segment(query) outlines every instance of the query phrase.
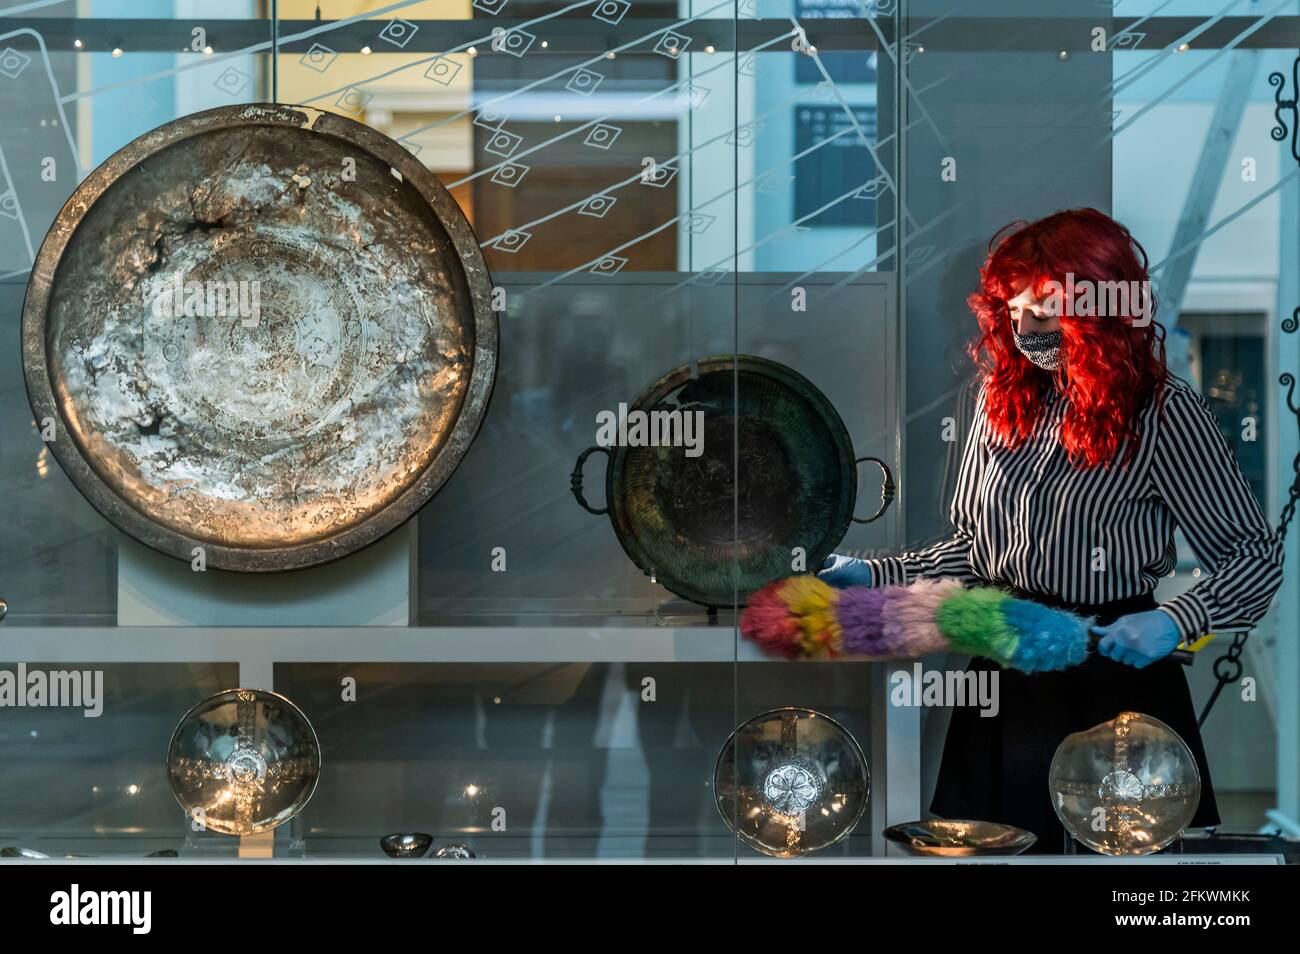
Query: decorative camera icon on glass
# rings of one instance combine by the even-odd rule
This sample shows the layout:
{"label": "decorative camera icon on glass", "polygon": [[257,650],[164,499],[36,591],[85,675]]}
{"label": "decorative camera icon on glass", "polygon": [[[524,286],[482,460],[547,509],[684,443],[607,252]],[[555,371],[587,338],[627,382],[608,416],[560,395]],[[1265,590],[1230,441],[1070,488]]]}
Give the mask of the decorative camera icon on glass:
{"label": "decorative camera icon on glass", "polygon": [[579,68],[566,84],[566,89],[584,96],[593,94],[604,78],[601,74],[585,68]]}
{"label": "decorative camera icon on glass", "polygon": [[472,6],[477,9],[484,12],[495,16],[506,6],[509,0],[474,0]]}
{"label": "decorative camera icon on glass", "polygon": [[881,174],[865,184],[853,194],[853,198],[858,199],[874,199],[888,188],[888,179],[886,175]]}
{"label": "decorative camera icon on glass", "polygon": [[404,48],[419,30],[418,25],[399,18],[388,21],[379,34],[379,38],[400,48]]}
{"label": "decorative camera icon on glass", "polygon": [[759,120],[736,127],[724,139],[726,144],[743,148],[747,148],[753,145],[756,140],[758,132],[762,129],[762,124]]}
{"label": "decorative camera icon on glass", "polygon": [[593,264],[590,269],[593,274],[610,275],[617,273],[627,264],[628,259],[624,257],[611,254],[604,256]]}
{"label": "decorative camera icon on glass", "polygon": [[340,108],[351,111],[358,112],[362,111],[373,98],[373,94],[351,86],[341,94],[336,101],[335,105]]}
{"label": "decorative camera icon on glass", "polygon": [[299,60],[301,64],[317,72],[324,73],[337,58],[339,54],[330,48],[319,43],[314,43]]}
{"label": "decorative camera icon on glass", "polygon": [[519,251],[531,238],[531,233],[524,230],[509,229],[491,244],[495,250],[512,254]]}
{"label": "decorative camera icon on glass", "polygon": [[492,132],[484,146],[485,151],[506,158],[512,155],[522,142],[522,137],[516,134],[498,128]]}
{"label": "decorative camera icon on glass", "polygon": [[505,163],[498,168],[489,181],[511,188],[518,187],[531,167],[525,165],[514,163]]}
{"label": "decorative camera icon on glass", "polygon": [[681,219],[681,228],[683,232],[691,234],[699,234],[705,232],[716,220],[717,216],[709,214],[696,212],[690,212]]}
{"label": "decorative camera icon on glass", "polygon": [[674,165],[670,164],[660,165],[651,160],[643,162],[643,167],[640,182],[645,185],[657,188],[664,188],[672,182],[678,171]]}
{"label": "decorative camera icon on glass", "polygon": [[588,198],[578,210],[578,214],[599,218],[604,218],[617,202],[615,197],[603,194],[597,194]]}
{"label": "decorative camera icon on glass", "polygon": [[1108,46],[1108,51],[1137,49],[1146,36],[1145,32],[1124,30],[1114,34]]}
{"label": "decorative camera icon on glass", "polygon": [[231,96],[238,96],[247,86],[250,80],[249,76],[233,66],[228,66],[213,84],[213,87]]}
{"label": "decorative camera icon on glass", "polygon": [[676,99],[679,104],[693,110],[699,108],[704,102],[711,90],[694,83],[688,82],[678,91]]}
{"label": "decorative camera icon on glass", "polygon": [[653,52],[675,59],[688,48],[691,42],[691,38],[670,30],[661,37],[655,45]]}
{"label": "decorative camera icon on glass", "polygon": [[604,150],[609,149],[614,143],[622,132],[621,127],[600,123],[590,129],[584,140],[585,145]]}
{"label": "decorative camera icon on glass", "polygon": [[439,56],[433,60],[429,67],[425,72],[424,76],[442,85],[449,85],[455,78],[462,68],[462,64],[443,56]]}
{"label": "decorative camera icon on glass", "polygon": [[0,54],[0,74],[11,79],[17,79],[31,62],[31,58],[20,51],[6,47]]}
{"label": "decorative camera icon on glass", "polygon": [[592,12],[593,17],[611,24],[619,24],[632,5],[626,0],[598,0],[595,8]]}
{"label": "decorative camera icon on glass", "polygon": [[522,29],[506,30],[500,27],[495,27],[492,31],[491,47],[494,51],[507,53],[516,57],[523,57],[537,40],[536,36]]}

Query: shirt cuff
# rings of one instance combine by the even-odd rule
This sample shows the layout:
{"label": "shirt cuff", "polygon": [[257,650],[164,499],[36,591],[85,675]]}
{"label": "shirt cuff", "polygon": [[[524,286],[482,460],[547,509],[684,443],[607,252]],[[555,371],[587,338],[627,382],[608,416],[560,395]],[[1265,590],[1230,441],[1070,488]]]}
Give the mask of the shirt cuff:
{"label": "shirt cuff", "polygon": [[1208,609],[1198,595],[1191,591],[1187,591],[1159,605],[1157,609],[1164,612],[1172,618],[1176,625],[1183,642],[1189,645],[1210,630],[1210,615]]}
{"label": "shirt cuff", "polygon": [[899,557],[885,557],[863,561],[871,568],[873,579],[873,586],[877,588],[887,586],[908,586],[906,563]]}

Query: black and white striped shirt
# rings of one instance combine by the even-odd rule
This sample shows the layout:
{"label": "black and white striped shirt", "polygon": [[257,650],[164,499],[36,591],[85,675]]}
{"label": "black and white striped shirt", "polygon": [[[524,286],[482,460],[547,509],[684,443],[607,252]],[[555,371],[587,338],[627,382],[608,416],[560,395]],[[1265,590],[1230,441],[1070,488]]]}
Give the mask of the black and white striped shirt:
{"label": "black and white striped shirt", "polygon": [[1127,471],[1117,466],[1080,470],[1071,465],[1059,440],[1067,398],[1052,389],[1033,436],[1011,450],[988,430],[981,387],[949,514],[956,533],[942,542],[893,557],[868,560],[877,585],[907,584],[918,578],[956,577],[970,583],[1006,584],[1073,604],[1096,604],[1147,593],[1176,567],[1175,527],[1180,527],[1207,577],[1162,605],[1187,641],[1219,629],[1248,627],[1261,619],[1282,581],[1283,545],[1265,519],[1203,397],[1186,382],[1169,374],[1163,410],[1157,415],[1153,401],[1140,413],[1139,446]]}

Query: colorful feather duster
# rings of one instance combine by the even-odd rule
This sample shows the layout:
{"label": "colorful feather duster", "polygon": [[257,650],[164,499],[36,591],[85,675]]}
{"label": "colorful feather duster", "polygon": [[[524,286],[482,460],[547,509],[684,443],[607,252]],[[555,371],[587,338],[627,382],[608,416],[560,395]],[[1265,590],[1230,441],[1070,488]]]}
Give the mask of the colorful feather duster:
{"label": "colorful feather duster", "polygon": [[1090,619],[1014,597],[993,587],[964,588],[957,580],[920,580],[908,586],[834,588],[811,574],[778,581],[751,595],[740,622],[740,631],[768,652],[791,657],[833,658],[844,654],[883,659],[909,658],[945,650],[982,656],[1023,672],[1057,671],[1082,662],[1088,653]]}

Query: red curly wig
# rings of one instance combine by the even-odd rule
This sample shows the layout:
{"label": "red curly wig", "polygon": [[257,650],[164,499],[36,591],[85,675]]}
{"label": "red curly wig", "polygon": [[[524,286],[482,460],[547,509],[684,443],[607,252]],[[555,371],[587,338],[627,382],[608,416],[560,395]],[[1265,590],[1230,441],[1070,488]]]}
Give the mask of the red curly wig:
{"label": "red curly wig", "polygon": [[[1048,298],[1054,281],[1065,287],[1070,272],[1077,288],[1082,282],[1148,282],[1148,255],[1126,228],[1095,208],[1063,210],[1031,223],[1016,222],[1000,230],[990,243],[990,252],[980,272],[980,289],[966,300],[979,321],[981,333],[967,346],[986,387],[986,412],[991,431],[1007,446],[1015,447],[1033,432],[1047,388],[1058,387],[1069,399],[1060,439],[1075,467],[1088,468],[1119,462],[1126,466],[1136,446],[1136,419],[1148,401],[1161,399],[1166,368],[1163,327],[1154,320],[1155,298],[1150,296],[1144,322],[1140,314],[1093,316],[1076,315],[1076,302],[1061,295],[1062,365],[1050,372],[1033,365],[1015,346],[1008,302],[1032,283],[1036,298]],[[1137,311],[1137,302],[1130,302],[1129,311]]]}

